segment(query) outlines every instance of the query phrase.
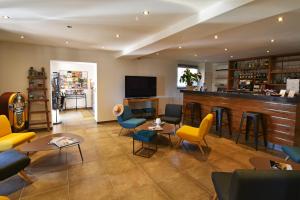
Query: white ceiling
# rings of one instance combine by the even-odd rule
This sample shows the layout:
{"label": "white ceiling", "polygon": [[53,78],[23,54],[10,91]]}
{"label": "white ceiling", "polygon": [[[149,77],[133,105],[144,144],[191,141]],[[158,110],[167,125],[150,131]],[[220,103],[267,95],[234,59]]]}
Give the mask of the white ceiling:
{"label": "white ceiling", "polygon": [[[270,50],[272,54],[300,51],[300,28],[298,20],[300,16],[300,0],[172,0],[53,0],[49,1],[25,0],[0,0],[0,16],[9,16],[10,19],[0,18],[0,40],[56,46],[64,46],[73,48],[96,49],[115,51],[117,57],[154,57],[170,58],[200,62],[207,61],[227,61],[232,54],[236,58],[267,54],[265,50]],[[281,24],[276,21],[278,16],[283,16],[284,20]],[[146,16],[142,15],[144,10],[150,10],[150,15]],[[213,38],[215,33],[220,37],[217,41]],[[270,43],[271,38],[275,39],[275,43]],[[68,25],[72,25],[72,29],[65,28]],[[120,34],[120,38],[116,38],[115,34]],[[224,52],[224,48],[229,48],[228,52]],[[19,38],[24,35],[24,39]],[[179,50],[179,46],[184,47]]]}

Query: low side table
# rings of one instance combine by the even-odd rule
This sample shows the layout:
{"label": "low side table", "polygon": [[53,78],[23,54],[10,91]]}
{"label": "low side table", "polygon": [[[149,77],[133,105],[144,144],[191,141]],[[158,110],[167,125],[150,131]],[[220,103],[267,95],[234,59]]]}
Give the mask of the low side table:
{"label": "low side table", "polygon": [[[43,151],[56,150],[60,150],[64,148],[68,148],[73,146],[77,146],[81,157],[82,163],[83,161],[83,156],[81,151],[80,142],[81,144],[84,140],[82,137],[74,134],[68,133],[56,133],[58,134],[53,134],[39,138],[29,143],[24,144],[20,146],[20,151],[25,152],[34,152]],[[79,142],[74,144],[62,147],[61,148],[53,144],[49,144],[49,142],[55,137],[68,137],[76,139]]]}
{"label": "low side table", "polygon": [[290,164],[292,166],[293,170],[300,170],[300,164],[295,163],[290,161],[288,161],[278,158],[279,159],[275,158],[257,157],[253,157],[249,159],[249,161],[253,167],[257,170],[274,170],[276,169],[272,169],[270,165],[270,160],[271,160],[282,163]]}

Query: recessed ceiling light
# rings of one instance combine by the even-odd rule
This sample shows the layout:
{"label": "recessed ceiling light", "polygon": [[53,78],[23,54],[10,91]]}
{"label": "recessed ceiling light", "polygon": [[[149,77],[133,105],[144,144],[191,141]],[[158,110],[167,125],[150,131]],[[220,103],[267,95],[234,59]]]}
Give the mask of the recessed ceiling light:
{"label": "recessed ceiling light", "polygon": [[2,18],[7,19],[11,18],[10,17],[5,15],[6,16],[2,16]]}
{"label": "recessed ceiling light", "polygon": [[283,17],[281,16],[279,17],[278,18],[278,22],[282,22],[283,21]]}
{"label": "recessed ceiling light", "polygon": [[65,41],[65,44],[69,44],[69,41]]}
{"label": "recessed ceiling light", "polygon": [[120,35],[118,34],[116,34],[116,38],[120,38]]}
{"label": "recessed ceiling light", "polygon": [[193,55],[196,57],[199,55],[195,54]]}
{"label": "recessed ceiling light", "polygon": [[149,15],[151,13],[147,10],[144,10],[143,13],[145,16]]}
{"label": "recessed ceiling light", "polygon": [[182,46],[177,47],[180,49],[182,49]]}
{"label": "recessed ceiling light", "polygon": [[135,18],[136,21],[139,21],[139,17],[137,15]]}
{"label": "recessed ceiling light", "polygon": [[218,39],[218,35],[214,35],[214,39]]}
{"label": "recessed ceiling light", "polygon": [[24,35],[21,35],[20,38],[23,39],[25,38]]}
{"label": "recessed ceiling light", "polygon": [[106,47],[102,46],[100,47],[103,49]]}
{"label": "recessed ceiling light", "polygon": [[226,48],[223,50],[228,51],[228,49]]}
{"label": "recessed ceiling light", "polygon": [[268,50],[265,52],[270,53],[270,51]]}
{"label": "recessed ceiling light", "polygon": [[276,41],[273,39],[271,39],[270,42],[273,43]]}
{"label": "recessed ceiling light", "polygon": [[156,55],[158,56],[159,54],[157,51]]}
{"label": "recessed ceiling light", "polygon": [[65,26],[70,29],[73,27],[70,25]]}
{"label": "recessed ceiling light", "polygon": [[231,55],[230,58],[231,58],[235,57]]}

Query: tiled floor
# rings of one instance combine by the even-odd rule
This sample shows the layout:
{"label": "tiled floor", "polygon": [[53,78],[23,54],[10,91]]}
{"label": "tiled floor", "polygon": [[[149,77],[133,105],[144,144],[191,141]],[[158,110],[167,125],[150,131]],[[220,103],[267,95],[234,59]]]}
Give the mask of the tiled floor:
{"label": "tiled floor", "polygon": [[[10,194],[10,199],[43,200],[73,200],[123,199],[190,199],[210,199],[214,191],[210,176],[212,171],[230,171],[240,168],[253,168],[248,161],[251,156],[271,156],[270,152],[256,151],[244,145],[237,145],[231,140],[210,135],[206,138],[211,148],[205,149],[208,155],[202,156],[198,148],[186,142],[181,147],[172,148],[167,145],[159,145],[159,150],[154,156],[148,159],[132,155],[132,140],[126,136],[118,136],[120,128],[116,123],[109,123],[97,126],[88,111],[73,112],[63,114],[63,124],[55,127],[53,132],[71,132],[82,136],[86,139],[82,145],[83,156],[85,160],[82,165],[77,148],[72,147],[61,152],[54,151],[44,152],[39,152],[31,156],[32,160],[31,166],[26,170],[35,181],[32,185],[27,185],[17,176],[0,183],[0,194]],[[39,137],[48,133],[38,133]],[[162,139],[162,143],[167,143],[167,139]],[[174,143],[178,140],[173,136]]]}

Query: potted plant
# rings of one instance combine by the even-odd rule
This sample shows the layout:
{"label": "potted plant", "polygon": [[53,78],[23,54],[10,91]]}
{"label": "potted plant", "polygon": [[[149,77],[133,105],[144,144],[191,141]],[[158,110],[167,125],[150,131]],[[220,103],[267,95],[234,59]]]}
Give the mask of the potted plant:
{"label": "potted plant", "polygon": [[189,69],[187,69],[183,72],[185,73],[180,77],[180,82],[186,83],[187,87],[187,89],[191,90],[192,88],[193,90],[193,83],[196,82],[200,81],[202,77],[201,73],[200,72],[196,73],[192,73]]}

